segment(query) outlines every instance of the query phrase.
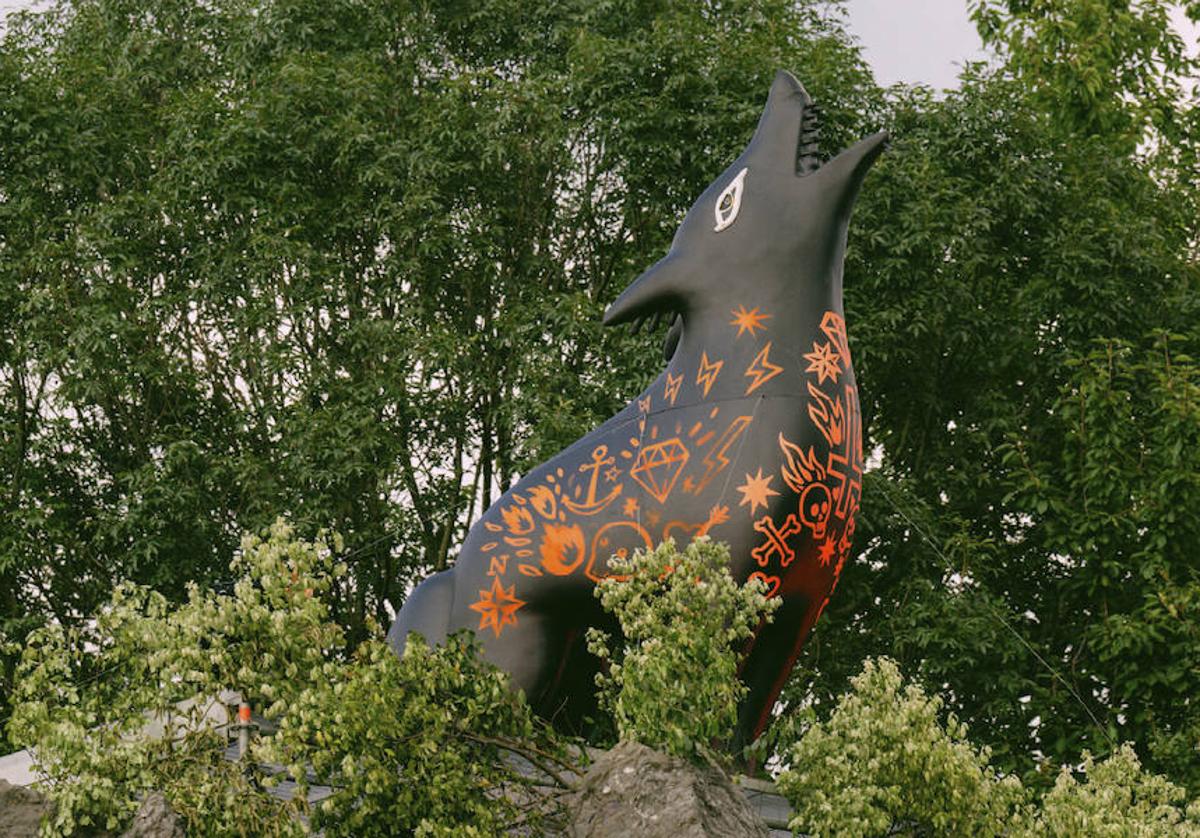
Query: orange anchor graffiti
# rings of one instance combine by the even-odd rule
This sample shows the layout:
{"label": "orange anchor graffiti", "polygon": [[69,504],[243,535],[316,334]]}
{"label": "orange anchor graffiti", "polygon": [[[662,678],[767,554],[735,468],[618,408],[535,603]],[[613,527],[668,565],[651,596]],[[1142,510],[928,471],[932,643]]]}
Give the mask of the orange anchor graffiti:
{"label": "orange anchor graffiti", "polygon": [[623,484],[618,484],[606,495],[597,501],[596,497],[597,481],[602,468],[615,464],[615,458],[608,456],[608,449],[606,445],[601,445],[592,451],[591,463],[586,463],[579,466],[579,472],[591,472],[585,501],[580,503],[563,496],[562,501],[569,509],[577,514],[585,516],[593,515],[605,509],[622,493]]}

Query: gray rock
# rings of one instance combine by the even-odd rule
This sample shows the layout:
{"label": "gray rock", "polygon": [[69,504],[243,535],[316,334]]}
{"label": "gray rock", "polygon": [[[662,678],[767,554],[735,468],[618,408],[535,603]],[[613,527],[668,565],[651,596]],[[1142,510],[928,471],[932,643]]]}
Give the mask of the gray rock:
{"label": "gray rock", "polygon": [[25,787],[12,785],[6,781],[0,779],[0,838],[32,838],[37,835],[42,815],[53,812],[53,804],[38,792]]}
{"label": "gray rock", "polygon": [[161,792],[152,792],[145,797],[130,827],[120,838],[185,838],[185,831],[179,817]]}
{"label": "gray rock", "polygon": [[644,838],[768,838],[767,827],[724,773],[713,767],[698,767],[679,759],[662,754],[637,743],[623,743],[598,757],[582,780],[570,804],[571,835],[581,838],[602,838],[632,836]]}

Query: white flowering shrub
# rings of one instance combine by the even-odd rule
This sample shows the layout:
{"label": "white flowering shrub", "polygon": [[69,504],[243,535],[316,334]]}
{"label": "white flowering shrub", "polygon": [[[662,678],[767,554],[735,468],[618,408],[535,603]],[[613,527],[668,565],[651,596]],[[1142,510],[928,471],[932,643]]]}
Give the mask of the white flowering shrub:
{"label": "white flowering shrub", "polygon": [[790,828],[817,836],[862,837],[883,835],[911,824],[940,836],[1000,835],[1007,832],[1024,794],[1017,778],[998,778],[988,764],[988,749],[975,749],[966,739],[966,728],[951,715],[944,726],[939,722],[940,699],[926,696],[915,684],[904,687],[897,665],[889,659],[867,662],[862,672],[852,680],[853,691],[841,697],[828,721],[814,724],[788,752],[791,768],[779,776],[777,784],[796,812]]}
{"label": "white flowering shrub", "polygon": [[[554,789],[514,793],[529,783],[503,755],[516,752],[543,766],[542,785],[563,786],[561,751],[501,673],[478,659],[473,641],[458,637],[434,651],[414,636],[402,661],[381,642],[369,640],[350,661],[343,658],[344,635],[331,620],[324,596],[343,569],[334,564],[328,543],[296,541],[288,524],[279,521],[260,537],[246,537],[232,567],[240,574],[230,596],[190,588],[186,603],[173,607],[159,595],[132,585],[118,587],[109,604],[83,629],[67,631],[51,626],[35,634],[22,655],[10,735],[33,753],[44,789],[58,805],[44,835],[116,832],[127,826],[145,793],[158,789],[186,822],[189,836],[284,836],[323,830],[325,835],[492,835],[518,823],[536,829],[557,811]],[[226,760],[227,735],[203,720],[222,690],[234,689],[280,727],[276,736],[257,739],[247,762]],[[285,803],[267,791],[280,777],[271,764],[286,765],[306,792],[309,772],[335,789],[331,797],[311,808],[302,794]]]}
{"label": "white flowering shrub", "polygon": [[1021,837],[1073,838],[1079,835],[1100,838],[1200,838],[1200,799],[1187,806],[1185,790],[1162,776],[1144,772],[1133,748],[1126,744],[1104,761],[1096,762],[1090,754],[1085,754],[1081,782],[1067,767],[1062,770],[1054,786],[1044,797],[1040,808]]}
{"label": "white flowering shrub", "polygon": [[[542,834],[561,817],[561,804],[573,769],[545,723],[535,720],[522,693],[511,690],[507,674],[482,661],[471,633],[453,634],[441,647],[430,648],[419,635],[411,635],[401,660],[383,642],[367,641],[354,662],[325,664],[320,686],[307,689],[282,721],[272,743],[273,754],[290,765],[303,790],[307,790],[306,768],[322,783],[334,786],[334,795],[313,806],[311,826],[327,836],[491,836],[519,827],[527,834]],[[524,760],[534,770],[517,771],[513,758]]]}
{"label": "white flowering shrub", "polygon": [[613,713],[620,738],[635,741],[667,753],[688,758],[712,753],[711,747],[730,739],[735,727],[738,703],[747,690],[737,677],[738,645],[749,639],[761,621],[769,620],[779,601],[766,598],[765,588],[757,579],[740,586],[730,576],[728,547],[699,537],[680,552],[670,539],[652,551],[611,558],[609,566],[614,575],[599,582],[595,591],[603,606],[617,617],[623,636],[619,644],[609,634],[594,628],[588,632],[588,648],[609,665],[597,678],[602,704]]}
{"label": "white flowering shrub", "polygon": [[887,835],[1008,836],[1015,838],[1152,838],[1200,838],[1200,801],[1186,806],[1185,791],[1161,776],[1144,773],[1131,746],[1125,745],[1103,762],[1085,754],[1080,780],[1065,767],[1053,788],[1040,800],[1034,800],[1015,776],[1002,777],[989,765],[989,749],[971,746],[966,728],[951,714],[941,723],[941,700],[926,695],[917,684],[905,685],[895,662],[884,658],[868,660],[827,721],[814,723],[785,753],[791,766],[778,777],[778,786],[796,813],[789,827],[815,838],[862,838]]}

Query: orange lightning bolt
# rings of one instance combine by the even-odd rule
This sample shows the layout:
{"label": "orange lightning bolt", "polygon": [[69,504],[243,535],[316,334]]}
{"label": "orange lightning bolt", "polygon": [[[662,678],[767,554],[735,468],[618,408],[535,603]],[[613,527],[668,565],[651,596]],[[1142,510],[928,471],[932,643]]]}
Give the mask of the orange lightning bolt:
{"label": "orange lightning bolt", "polygon": [[783,368],[770,362],[768,356],[771,346],[771,342],[767,342],[763,348],[754,359],[744,374],[747,378],[752,376],[753,380],[749,385],[744,395],[749,395],[762,384],[781,373]]}
{"label": "orange lightning bolt", "polygon": [[696,384],[703,385],[703,390],[704,396],[707,396],[723,365],[723,359],[712,363],[708,361],[706,353],[702,352],[701,364],[697,374]]}
{"label": "orange lightning bolt", "polygon": [[744,415],[734,419],[713,445],[712,449],[703,457],[703,462],[706,467],[706,471],[692,491],[693,494],[700,494],[716,475],[729,464],[728,452],[740,435],[751,422],[752,416]]}

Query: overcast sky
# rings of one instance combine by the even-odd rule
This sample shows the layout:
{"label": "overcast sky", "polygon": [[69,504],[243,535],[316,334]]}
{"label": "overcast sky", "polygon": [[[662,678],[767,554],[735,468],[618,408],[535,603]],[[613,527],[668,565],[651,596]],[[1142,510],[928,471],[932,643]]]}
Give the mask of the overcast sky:
{"label": "overcast sky", "polygon": [[[967,0],[848,0],[849,29],[859,39],[880,83],[886,86],[900,82],[927,84],[936,88],[955,87],[959,67],[964,61],[985,58],[980,41],[967,15]],[[1194,50],[1200,30],[1187,21],[1181,9],[1174,12],[1175,23]],[[0,13],[34,5],[30,0],[0,0]]]}

